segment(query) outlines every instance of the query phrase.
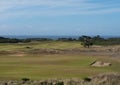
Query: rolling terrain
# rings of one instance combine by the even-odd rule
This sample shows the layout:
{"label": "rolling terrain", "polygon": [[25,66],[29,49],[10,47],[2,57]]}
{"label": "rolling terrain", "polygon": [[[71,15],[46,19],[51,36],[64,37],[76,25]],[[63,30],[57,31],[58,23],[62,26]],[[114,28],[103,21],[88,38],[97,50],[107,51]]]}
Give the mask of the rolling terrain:
{"label": "rolling terrain", "polygon": [[[109,73],[113,72],[118,73],[120,72],[120,55],[119,57],[120,50],[120,46],[116,45],[117,46],[93,46],[89,48],[85,48],[82,46],[81,46],[80,42],[72,42],[52,41],[43,41],[45,42],[41,42],[21,43],[12,44],[6,43],[1,43],[0,46],[0,79],[20,79],[24,78],[37,79],[59,78],[64,78],[62,79],[69,78],[84,78],[89,76],[93,76],[102,73]],[[92,63],[96,61],[108,62],[111,63],[111,66],[103,67],[92,67],[91,64]]]}

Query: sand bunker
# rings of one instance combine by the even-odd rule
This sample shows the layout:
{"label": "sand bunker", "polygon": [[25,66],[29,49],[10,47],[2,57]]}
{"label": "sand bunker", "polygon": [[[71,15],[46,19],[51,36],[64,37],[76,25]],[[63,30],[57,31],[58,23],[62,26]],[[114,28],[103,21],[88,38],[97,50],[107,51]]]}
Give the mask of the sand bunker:
{"label": "sand bunker", "polygon": [[113,64],[106,62],[100,61],[96,61],[92,63],[91,66],[98,67],[102,67],[111,66]]}
{"label": "sand bunker", "polygon": [[16,53],[11,53],[10,57],[11,56],[25,56],[25,53],[23,52],[14,52]]}
{"label": "sand bunker", "polygon": [[12,54],[14,55],[10,55],[13,56],[25,56],[25,54]]}

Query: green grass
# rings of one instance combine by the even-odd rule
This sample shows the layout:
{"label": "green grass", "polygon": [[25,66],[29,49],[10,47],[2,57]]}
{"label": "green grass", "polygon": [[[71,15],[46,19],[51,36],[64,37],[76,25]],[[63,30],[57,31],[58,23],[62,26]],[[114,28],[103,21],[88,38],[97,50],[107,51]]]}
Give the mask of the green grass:
{"label": "green grass", "polygon": [[[37,79],[56,78],[83,78],[87,76],[90,76],[95,75],[99,73],[112,72],[120,72],[120,61],[116,58],[105,57],[99,56],[101,57],[86,56],[75,54],[48,54],[26,54],[22,56],[19,56],[11,54],[5,54],[7,55],[0,54],[0,79],[19,79],[26,78]],[[25,47],[30,46],[32,50],[33,49],[77,49],[82,47],[80,44],[80,42],[70,42],[54,41],[52,41],[47,42],[33,42],[29,43],[9,44],[10,43],[3,44],[5,43],[0,44],[0,51],[13,51],[11,52],[18,51],[23,51],[30,50]],[[102,61],[111,62],[112,64],[112,66],[108,67],[100,67],[102,68],[96,67],[91,67],[90,64],[96,60],[100,60]]]}
{"label": "green grass", "polygon": [[120,62],[118,62],[115,60],[111,59],[107,59],[107,61],[110,61],[114,64],[110,67],[104,67],[100,68],[95,67],[91,67],[90,64],[91,63],[97,59],[102,60],[106,59],[102,57],[80,56],[66,55],[35,55],[29,56],[31,55],[27,55],[25,56],[20,57],[14,56],[0,56],[0,78],[11,79],[20,79],[25,77],[33,79],[37,79],[54,78],[82,78],[88,76],[94,75],[99,73],[108,72],[119,72],[120,70]]}
{"label": "green grass", "polygon": [[4,43],[0,44],[0,49],[1,47],[0,51],[7,50],[25,50],[25,47],[29,46],[30,47],[34,49],[52,49],[50,48],[55,49],[68,49],[81,48],[82,47],[80,42],[74,41],[70,42],[56,41],[43,41],[39,42],[35,42],[27,43],[22,43],[14,44]]}

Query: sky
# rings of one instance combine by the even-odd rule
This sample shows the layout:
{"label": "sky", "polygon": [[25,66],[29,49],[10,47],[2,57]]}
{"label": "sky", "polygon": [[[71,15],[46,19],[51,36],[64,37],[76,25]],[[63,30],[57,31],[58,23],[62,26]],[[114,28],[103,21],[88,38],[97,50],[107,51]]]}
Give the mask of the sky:
{"label": "sky", "polygon": [[71,36],[82,35],[105,35],[120,36],[120,0],[0,0],[0,35],[67,35]]}

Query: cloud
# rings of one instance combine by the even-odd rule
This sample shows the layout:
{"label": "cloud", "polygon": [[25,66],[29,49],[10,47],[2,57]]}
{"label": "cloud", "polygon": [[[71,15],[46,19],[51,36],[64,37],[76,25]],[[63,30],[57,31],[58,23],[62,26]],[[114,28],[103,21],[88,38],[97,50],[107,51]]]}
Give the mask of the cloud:
{"label": "cloud", "polygon": [[26,17],[33,16],[31,17],[38,16],[56,16],[73,15],[77,15],[84,14],[88,15],[93,14],[91,15],[96,14],[102,14],[113,13],[120,12],[120,1],[116,0],[113,1],[109,0],[99,0],[101,1],[97,0],[96,1],[94,0],[0,0],[0,18],[2,19],[6,19],[15,17],[26,16]]}

